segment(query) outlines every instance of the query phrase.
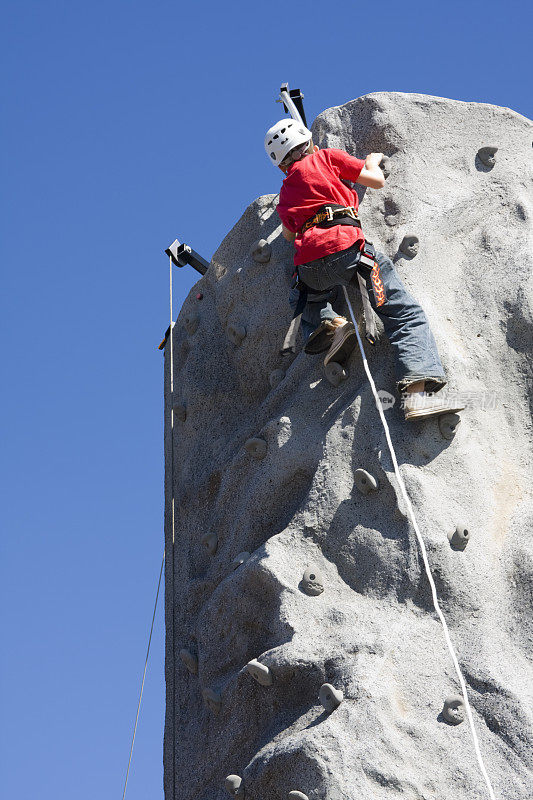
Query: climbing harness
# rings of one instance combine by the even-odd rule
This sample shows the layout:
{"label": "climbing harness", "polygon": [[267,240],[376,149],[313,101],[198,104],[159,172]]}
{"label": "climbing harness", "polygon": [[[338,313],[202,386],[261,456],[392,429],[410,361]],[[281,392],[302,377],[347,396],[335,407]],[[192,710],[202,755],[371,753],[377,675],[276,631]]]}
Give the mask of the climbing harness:
{"label": "climbing harness", "polygon": [[423,538],[417,523],[412,505],[400,472],[389,430],[375,384],[370,371],[346,286],[342,287],[355,329],[364,367],[373,393],[377,409],[384,428],[386,438],[399,486],[408,511],[409,518],[413,526],[420,549],[426,573],[430,584],[434,607],[443,627],[446,642],[460,685],[474,744],[475,751],[479,766],[486,783],[491,800],[496,800],[493,788],[482,758],[472,713],[467,693],[466,684],[452,644],[445,618],[439,605],[435,583],[432,575]]}
{"label": "climbing harness", "polygon": [[127,787],[133,752],[142,699],[152,638],[160,588],[165,558],[165,552],[164,550],[162,559],[154,606],[150,630],[145,661],[139,697],[131,744],[128,764],[126,774],[122,800],[125,800],[126,791]]}
{"label": "climbing harness", "polygon": [[371,304],[366,284],[366,273],[369,273],[374,295],[375,302],[377,307],[383,305],[386,301],[386,295],[378,263],[376,259],[376,251],[374,246],[370,241],[365,241],[359,255],[357,275],[360,293],[361,293],[366,332],[365,337],[370,344],[375,345],[378,340],[378,336],[374,311]]}
{"label": "climbing harness", "polygon": [[352,206],[347,207],[337,204],[323,205],[317,213],[306,221],[300,230],[302,234],[312,227],[329,228],[338,225],[347,225],[362,228],[361,222],[357,214],[357,210]]}
{"label": "climbing harness", "polygon": [[[362,299],[366,332],[364,337],[374,346],[379,340],[374,310],[371,304],[366,283],[366,277],[370,278],[377,308],[386,302],[386,294],[376,257],[376,251],[374,246],[371,242],[365,241],[360,251],[354,255],[354,263],[357,267],[357,274],[359,289]],[[291,288],[296,288],[300,294],[280,352],[284,356],[296,351],[296,340],[306,302],[313,302],[308,296],[324,295],[324,290],[315,290],[305,284],[300,278],[296,269],[293,278],[294,282]],[[333,225],[342,224],[334,220]],[[346,211],[345,207],[340,206],[338,208]]]}

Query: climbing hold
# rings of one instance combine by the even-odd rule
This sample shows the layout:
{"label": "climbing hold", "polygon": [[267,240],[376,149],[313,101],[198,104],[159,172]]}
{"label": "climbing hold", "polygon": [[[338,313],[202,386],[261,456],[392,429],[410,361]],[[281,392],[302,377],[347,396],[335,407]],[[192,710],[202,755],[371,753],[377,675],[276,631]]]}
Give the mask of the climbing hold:
{"label": "climbing hold", "polygon": [[179,421],[184,422],[186,419],[187,414],[186,410],[186,406],[183,404],[175,404],[173,408],[174,415]]}
{"label": "climbing hold", "polygon": [[438,422],[440,431],[443,437],[448,440],[452,440],[456,433],[457,428],[461,421],[460,416],[454,413],[440,415]]}
{"label": "climbing hold", "polygon": [[319,596],[324,590],[324,585],[322,576],[319,570],[313,567],[312,567],[305,570],[301,583],[303,591],[310,596]]}
{"label": "climbing hold", "polygon": [[464,525],[459,524],[453,532],[448,533],[448,539],[453,550],[458,550],[463,551],[466,547],[468,543],[470,538],[470,534],[468,529]]}
{"label": "climbing hold", "polygon": [[196,299],[198,300],[202,300],[203,298],[203,293],[199,292],[198,294],[197,292]]}
{"label": "climbing hold", "polygon": [[325,375],[327,379],[333,386],[337,387],[347,378],[347,374],[342,365],[336,362],[330,361],[325,367]]}
{"label": "climbing hold", "polygon": [[254,659],[245,666],[247,670],[257,682],[263,686],[270,686],[273,682],[273,677],[269,668],[265,665]]}
{"label": "climbing hold", "polygon": [[447,722],[454,725],[457,725],[464,721],[464,701],[462,697],[457,695],[453,695],[445,699],[442,715]]}
{"label": "climbing hold", "polygon": [[383,212],[384,216],[384,220],[387,225],[391,227],[399,223],[400,221],[400,208],[396,201],[391,197],[389,197],[384,199],[384,207]]}
{"label": "climbing hold", "polygon": [[226,332],[229,339],[237,346],[241,344],[246,335],[246,329],[242,326],[236,323],[229,323],[226,328]]}
{"label": "climbing hold", "polygon": [[201,542],[209,555],[214,555],[216,552],[218,544],[218,538],[216,534],[211,532],[206,534],[202,537]]}
{"label": "climbing hold", "polygon": [[236,570],[240,566],[245,563],[250,557],[250,553],[245,551],[238,554],[231,563],[231,569]]}
{"label": "climbing hold", "polygon": [[288,799],[291,800],[309,800],[308,796],[305,794],[299,791],[290,791],[288,795]]}
{"label": "climbing hold", "polygon": [[405,235],[400,244],[399,249],[402,253],[408,257],[412,258],[416,256],[418,252],[419,248],[419,240],[417,236],[413,235]]}
{"label": "climbing hold", "polygon": [[184,664],[189,672],[192,674],[197,674],[198,670],[198,662],[196,656],[187,649],[181,649],[179,652],[180,659]]}
{"label": "climbing hold", "polygon": [[319,699],[325,710],[329,712],[333,711],[334,709],[338,707],[344,698],[342,691],[336,689],[330,683],[326,683],[321,686],[319,693]]}
{"label": "climbing hold", "polygon": [[354,471],[354,481],[358,490],[365,495],[367,495],[378,488],[378,482],[373,476],[364,469],[361,468]]}
{"label": "climbing hold", "polygon": [[269,377],[269,381],[271,388],[275,388],[285,377],[285,372],[281,369],[276,369],[270,373]]}
{"label": "climbing hold", "polygon": [[211,689],[204,689],[202,693],[203,698],[205,703],[210,710],[214,713],[218,713],[220,711],[222,702],[221,697],[218,693]]}
{"label": "climbing hold", "polygon": [[477,155],[481,162],[486,166],[492,168],[496,162],[495,155],[498,150],[498,147],[489,146],[478,149]]}
{"label": "climbing hold", "polygon": [[242,784],[242,779],[240,776],[231,774],[227,776],[225,780],[225,788],[228,793],[234,797],[240,798],[244,798],[244,787]]}
{"label": "climbing hold", "polygon": [[251,254],[254,260],[259,263],[267,263],[270,261],[272,253],[272,247],[265,239],[261,239],[254,243],[251,250]]}
{"label": "climbing hold", "polygon": [[199,316],[193,313],[186,314],[184,319],[184,323],[186,330],[189,335],[193,335],[198,328],[199,322]]}
{"label": "climbing hold", "polygon": [[260,438],[251,438],[245,442],[244,446],[247,453],[257,460],[261,460],[266,456],[267,450],[267,445],[266,441]]}
{"label": "climbing hold", "polygon": [[382,160],[381,160],[379,165],[386,180],[390,174],[391,170],[391,159],[387,156],[383,156]]}

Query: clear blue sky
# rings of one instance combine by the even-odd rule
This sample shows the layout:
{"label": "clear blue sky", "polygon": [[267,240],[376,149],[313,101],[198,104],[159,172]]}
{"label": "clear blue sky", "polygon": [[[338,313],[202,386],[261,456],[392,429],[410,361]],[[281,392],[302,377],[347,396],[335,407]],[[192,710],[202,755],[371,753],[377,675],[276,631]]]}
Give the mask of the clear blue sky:
{"label": "clear blue sky", "polygon": [[[120,799],[163,543],[162,354],[155,349],[168,323],[168,262],[162,251],[177,236],[208,258],[254,197],[278,190],[280,175],[268,162],[263,149],[264,131],[283,114],[274,100],[281,82],[303,89],[309,123],[323,109],[380,89],[413,92],[503,105],[531,117],[531,4],[527,2],[422,1],[337,3],[289,2],[144,2],[109,0],[9,0],[3,2],[0,48],[2,67],[2,323],[3,527],[0,580],[2,595],[2,756],[0,788],[4,797],[19,800]],[[162,798],[162,745],[164,702],[162,607],[161,603],[128,793],[130,800]],[[191,269],[175,270],[177,310],[196,277]]]}

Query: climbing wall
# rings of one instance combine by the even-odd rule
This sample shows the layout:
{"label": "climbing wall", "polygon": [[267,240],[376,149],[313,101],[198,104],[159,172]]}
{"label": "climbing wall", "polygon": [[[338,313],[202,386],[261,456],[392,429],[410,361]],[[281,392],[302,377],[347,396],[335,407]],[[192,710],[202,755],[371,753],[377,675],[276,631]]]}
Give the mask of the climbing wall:
{"label": "climbing wall", "polygon": [[[279,354],[291,313],[287,300],[292,268],[292,246],[282,238],[273,195],[255,200],[220,245],[207,272],[191,290],[172,329],[174,393],[170,392],[170,340],[165,350],[166,576],[166,717],[164,751],[166,800],[219,800],[230,795],[258,800],[390,800],[474,800],[488,797],[460,699],[460,690],[391,462],[380,418],[357,350],[333,383],[325,377],[321,356]],[[404,283],[426,310],[452,390],[462,392],[469,405],[459,418],[404,423],[395,388],[392,354],[386,338],[366,353],[378,389],[396,397],[384,407],[402,473],[426,546],[440,601],[465,678],[483,758],[498,798],[529,800],[532,793],[532,681],[533,507],[532,496],[533,316],[531,159],[533,124],[510,109],[413,94],[375,93],[323,112],[313,124],[315,142],[364,157],[373,150],[388,155],[386,185],[381,191],[361,188],[361,216],[367,237],[393,260]]]}

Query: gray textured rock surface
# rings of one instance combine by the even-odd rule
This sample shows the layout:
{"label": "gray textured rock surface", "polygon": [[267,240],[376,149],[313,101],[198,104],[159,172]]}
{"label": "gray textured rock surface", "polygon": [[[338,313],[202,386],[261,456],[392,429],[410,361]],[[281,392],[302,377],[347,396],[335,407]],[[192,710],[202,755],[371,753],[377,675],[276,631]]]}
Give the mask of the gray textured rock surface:
{"label": "gray textured rock surface", "polygon": [[269,382],[271,387],[274,388],[284,379],[285,375],[284,370],[280,369],[276,369],[271,372],[269,376]]}
{"label": "gray textured rock surface", "polygon": [[248,454],[257,460],[262,460],[266,456],[267,452],[267,444],[265,440],[257,437],[249,438],[245,443],[245,449]]}
{"label": "gray textured rock surface", "polygon": [[173,408],[174,412],[175,419],[181,422],[185,422],[187,414],[186,407],[184,404],[177,403],[179,404],[174,404]]}
{"label": "gray textured rock surface", "polygon": [[199,325],[200,319],[199,315],[192,311],[184,315],[184,325],[186,330],[189,335],[194,335],[197,330]]}
{"label": "gray textured rock surface", "polygon": [[[406,519],[380,421],[357,351],[349,358],[346,381],[334,388],[324,377],[320,359],[301,352],[285,361],[278,353],[291,313],[287,301],[293,249],[281,236],[273,195],[253,202],[217,250],[209,269],[192,290],[173,329],[175,384],[187,409],[187,422],[174,433],[174,481],[171,485],[169,351],[166,346],[166,660],[167,706],[164,753],[166,800],[223,800],[225,776],[238,773],[252,800],[283,800],[292,789],[319,799],[481,800],[488,797],[475,757],[468,722],[453,727],[442,718],[444,700],[460,690],[432,604],[413,531]],[[531,123],[509,109],[417,95],[377,92],[321,114],[312,127],[318,145],[342,147],[359,157],[376,150],[389,156],[390,174],[383,190],[361,190],[361,217],[368,237],[392,257],[406,232],[424,232],[416,260],[396,262],[401,278],[427,311],[452,388],[473,394],[452,439],[444,438],[435,419],[406,426],[397,403],[386,411],[400,466],[425,542],[442,605],[465,677],[481,747],[498,799],[530,800],[532,742],[531,607],[533,576],[531,473],[533,459],[531,422],[533,299],[531,243]],[[386,339],[366,353],[378,389],[395,394],[390,346]],[[252,680],[243,667],[253,658],[268,663],[276,678],[268,691]],[[319,568],[327,590],[311,598],[299,587],[306,566]],[[380,490],[365,497],[354,488],[353,473],[361,464],[379,480]],[[328,716],[317,698],[323,683],[331,683],[345,695],[342,704]],[[447,537],[460,521],[476,533],[463,553],[452,550]],[[474,155],[488,142],[499,148],[493,168],[479,168]],[[250,258],[251,246],[261,238],[272,246],[271,260],[263,265]],[[192,337],[183,322],[194,311],[197,291],[203,292],[201,323]],[[198,676],[190,675],[179,660],[180,649],[191,647],[198,653]],[[256,436],[267,442],[267,453],[259,462],[247,454],[244,442]],[[217,530],[218,550],[209,559],[198,541],[205,530]],[[236,346],[225,331],[237,321],[247,335]],[[241,550],[252,556],[235,571],[227,567]],[[272,389],[268,376],[281,368],[285,379]],[[175,546],[171,530],[171,497],[175,500]]]}
{"label": "gray textured rock surface", "polygon": [[198,665],[196,656],[187,649],[184,648],[179,651],[179,657],[190,673],[196,675],[198,671]]}
{"label": "gray textured rock surface", "polygon": [[218,545],[218,538],[216,534],[212,532],[208,532],[202,537],[201,541],[206,551],[210,555],[215,555]]}

